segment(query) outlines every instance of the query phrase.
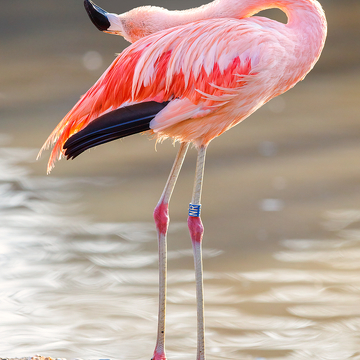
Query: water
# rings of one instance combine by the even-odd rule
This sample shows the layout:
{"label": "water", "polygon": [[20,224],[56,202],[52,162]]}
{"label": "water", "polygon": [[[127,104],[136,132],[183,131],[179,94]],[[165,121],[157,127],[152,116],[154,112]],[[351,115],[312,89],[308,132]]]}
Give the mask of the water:
{"label": "water", "polygon": [[[155,341],[157,305],[157,268],[156,236],[153,223],[110,223],[93,221],[84,214],[81,193],[85,187],[101,192],[114,186],[117,180],[110,178],[62,178],[32,175],[30,169],[36,153],[35,149],[14,148],[10,145],[0,148],[0,237],[0,280],[1,356],[27,356],[40,353],[54,357],[81,358],[147,359],[151,356]],[[210,359],[360,359],[360,353],[360,226],[360,210],[325,211],[323,225],[329,235],[329,239],[284,239],[279,242],[277,251],[266,255],[262,265],[255,271],[205,271],[206,327],[207,351]],[[193,270],[179,267],[169,271],[169,282],[167,330],[168,358],[187,359],[196,355],[196,315]],[[191,252],[185,242],[178,250],[169,252],[169,262],[191,258]],[[221,250],[204,248],[204,258],[224,261],[228,255]],[[171,229],[171,236],[186,234],[185,223],[176,223]]]}
{"label": "water", "polygon": [[[30,175],[26,163],[34,158],[36,153],[33,149],[0,148],[1,177],[0,182],[1,212],[0,227],[1,295],[0,316],[2,320],[0,349],[4,355],[23,356],[40,352],[58,353],[62,356],[107,357],[117,358],[140,357],[152,349],[157,309],[157,253],[146,248],[147,242],[157,240],[153,224],[137,223],[95,223],[79,214],[78,193],[84,184],[91,187],[111,186],[111,179],[96,179],[86,178],[72,179],[49,177],[35,177]],[[169,274],[169,283],[176,288],[168,294],[174,303],[179,302],[179,313],[169,317],[169,331],[173,330],[181,337],[187,336],[188,327],[176,330],[178,317],[189,317],[191,326],[194,318],[194,306],[187,308],[182,300],[189,298],[193,304],[193,293],[188,294],[183,285],[193,284],[193,272],[180,271]],[[188,249],[169,253],[169,260],[193,256]],[[204,251],[205,258],[219,255],[219,251],[208,249]],[[185,224],[176,224],[172,229],[181,228]]]}
{"label": "water", "polygon": [[[38,150],[50,132],[77,100],[96,80],[127,43],[117,37],[102,34],[93,28],[80,2],[35,0],[28,2],[13,0],[1,8],[0,100],[1,121],[0,152],[0,357],[41,355],[72,359],[150,359],[154,348],[157,326],[157,240],[151,216],[176,154],[169,141],[155,148],[144,136],[133,137],[87,152],[73,162],[60,161],[50,176],[45,176],[46,160],[34,161]],[[322,0],[329,22],[329,37],[321,59],[309,76],[292,90],[257,111],[251,118],[210,143],[206,164],[203,201],[206,326],[206,348],[209,359],[264,360],[360,360],[360,242],[360,170],[359,89],[358,4],[351,0]],[[196,351],[196,318],[195,289],[191,249],[186,223],[186,212],[192,189],[195,151],[190,151],[173,196],[170,208],[168,313],[167,322],[167,351],[169,359],[194,359]],[[148,2],[105,4],[99,3],[110,11],[120,12]],[[150,2],[175,9],[199,5],[206,1],[188,2]]]}

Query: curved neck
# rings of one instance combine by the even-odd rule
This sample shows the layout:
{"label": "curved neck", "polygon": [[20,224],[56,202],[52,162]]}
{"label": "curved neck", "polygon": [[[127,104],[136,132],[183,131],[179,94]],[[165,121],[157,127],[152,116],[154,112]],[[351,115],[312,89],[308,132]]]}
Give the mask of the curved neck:
{"label": "curved neck", "polygon": [[169,11],[172,26],[180,25],[200,20],[219,18],[235,18],[239,19],[248,18],[263,10],[277,8],[283,11],[287,15],[288,23],[282,28],[286,31],[289,30],[296,40],[297,46],[297,52],[296,56],[305,55],[307,54],[312,60],[309,66],[311,68],[319,57],[325,42],[327,31],[327,25],[325,15],[321,6],[317,0],[215,0],[215,1],[197,8],[181,11]]}
{"label": "curved neck", "polygon": [[326,24],[325,16],[321,6],[316,0],[215,0],[215,1],[197,8],[181,11],[170,11],[172,14],[173,20],[181,24],[204,19],[219,18],[235,18],[240,19],[250,17],[263,10],[274,8],[277,8],[283,11],[288,17],[288,26],[290,27],[307,19],[307,23],[313,20],[317,22]]}

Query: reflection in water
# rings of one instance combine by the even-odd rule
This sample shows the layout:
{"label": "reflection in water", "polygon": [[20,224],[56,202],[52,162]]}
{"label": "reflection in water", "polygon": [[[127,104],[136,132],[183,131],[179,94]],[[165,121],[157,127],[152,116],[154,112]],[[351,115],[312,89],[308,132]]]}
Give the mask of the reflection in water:
{"label": "reflection in water", "polygon": [[[0,148],[0,295],[0,356],[29,356],[40,352],[54,357],[85,358],[148,359],[152,352],[156,333],[157,295],[158,290],[157,254],[146,245],[155,241],[154,225],[142,223],[95,223],[80,215],[81,209],[77,203],[82,183],[95,187],[112,185],[112,179],[61,179],[54,177],[32,177],[26,164],[35,157],[36,151],[26,149]],[[333,211],[326,214],[326,228],[337,232],[338,239],[318,240],[305,239],[282,241],[283,250],[273,255],[279,263],[279,268],[240,273],[205,272],[206,294],[207,350],[211,359],[360,359],[360,260],[360,231],[354,227],[360,219],[360,211]],[[167,339],[168,357],[172,359],[188,359],[194,357],[196,344],[195,292],[193,270],[171,270],[169,276],[168,335]],[[193,256],[190,249],[169,252],[170,260]],[[219,251],[209,248],[203,255],[210,257],[221,255]]]}

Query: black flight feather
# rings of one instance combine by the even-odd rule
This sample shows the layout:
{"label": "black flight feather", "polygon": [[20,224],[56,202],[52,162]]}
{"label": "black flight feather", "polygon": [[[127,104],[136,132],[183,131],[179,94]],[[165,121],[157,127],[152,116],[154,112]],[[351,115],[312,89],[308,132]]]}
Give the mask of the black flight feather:
{"label": "black flight feather", "polygon": [[64,144],[65,156],[69,159],[73,159],[86,150],[93,147],[124,137],[145,131],[150,129],[149,125],[151,120],[169,103],[167,102],[159,103],[154,101],[150,101],[124,107],[107,113],[92,121],[83,129],[69,138]]}

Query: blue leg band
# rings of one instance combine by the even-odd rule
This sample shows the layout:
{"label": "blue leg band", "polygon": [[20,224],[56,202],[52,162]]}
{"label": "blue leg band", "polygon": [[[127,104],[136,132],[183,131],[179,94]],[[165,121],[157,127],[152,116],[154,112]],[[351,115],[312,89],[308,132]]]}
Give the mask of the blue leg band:
{"label": "blue leg band", "polygon": [[201,205],[199,204],[200,205],[189,204],[189,216],[194,217],[199,217],[200,215]]}

